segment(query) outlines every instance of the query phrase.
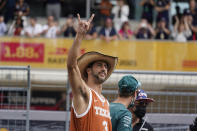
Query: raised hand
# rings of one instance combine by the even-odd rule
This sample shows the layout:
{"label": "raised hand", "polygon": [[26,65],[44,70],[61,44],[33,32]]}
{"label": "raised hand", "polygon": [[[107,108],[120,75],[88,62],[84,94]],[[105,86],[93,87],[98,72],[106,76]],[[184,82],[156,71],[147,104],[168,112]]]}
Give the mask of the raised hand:
{"label": "raised hand", "polygon": [[81,21],[80,16],[81,15],[77,14],[78,20],[78,25],[77,32],[79,35],[83,35],[84,36],[89,29],[90,28],[90,24],[92,21],[94,17],[94,14],[92,14],[92,15],[89,19],[88,21],[82,20]]}

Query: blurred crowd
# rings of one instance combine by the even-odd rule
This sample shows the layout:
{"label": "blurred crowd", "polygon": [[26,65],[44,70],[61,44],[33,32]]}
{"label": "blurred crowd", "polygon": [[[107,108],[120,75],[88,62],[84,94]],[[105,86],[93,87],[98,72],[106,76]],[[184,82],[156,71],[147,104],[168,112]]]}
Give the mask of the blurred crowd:
{"label": "blurred crowd", "polygon": [[[129,20],[129,6],[125,0],[116,0],[117,4],[113,6],[110,0],[102,0],[98,7],[100,12],[96,16],[95,20],[92,24],[90,29],[86,36],[85,36],[87,40],[95,39],[99,38],[108,42],[112,40],[135,39],[146,39],[169,40],[173,40],[181,42],[185,42],[189,40],[197,40],[197,6],[195,0],[189,0],[188,2],[189,8],[187,8],[181,13],[180,8],[177,4],[176,9],[176,14],[170,18],[169,17],[170,6],[171,6],[170,0],[141,0],[140,7],[141,5],[143,9],[140,21],[135,29],[131,26],[133,22]],[[15,36],[38,37],[54,38],[59,37],[74,37],[76,34],[77,23],[76,17],[73,16],[77,14],[71,14],[66,18],[65,22],[62,26],[59,21],[60,17],[60,12],[61,8],[60,4],[61,0],[44,0],[47,2],[46,6],[47,22],[44,26],[38,22],[36,17],[29,16],[30,8],[28,4],[23,0],[17,0],[13,2],[15,0],[0,0],[0,36]],[[154,10],[157,14],[156,19],[154,19]]]}

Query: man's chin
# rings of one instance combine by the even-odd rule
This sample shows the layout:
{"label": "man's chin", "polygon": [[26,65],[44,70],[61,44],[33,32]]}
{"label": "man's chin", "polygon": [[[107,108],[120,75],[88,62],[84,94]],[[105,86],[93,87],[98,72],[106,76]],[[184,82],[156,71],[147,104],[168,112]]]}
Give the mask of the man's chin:
{"label": "man's chin", "polygon": [[98,83],[103,83],[105,81],[105,77],[99,77],[98,81],[100,82]]}
{"label": "man's chin", "polygon": [[105,81],[106,77],[107,76],[102,75],[104,76],[100,75],[94,75],[96,81],[95,82],[99,84],[101,84]]}

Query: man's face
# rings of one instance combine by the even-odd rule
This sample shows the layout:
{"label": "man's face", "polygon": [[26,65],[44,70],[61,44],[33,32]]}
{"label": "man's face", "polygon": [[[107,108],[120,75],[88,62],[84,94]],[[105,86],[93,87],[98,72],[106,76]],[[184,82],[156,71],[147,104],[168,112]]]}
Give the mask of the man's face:
{"label": "man's face", "polygon": [[117,3],[119,6],[123,6],[124,5],[124,1],[122,0],[118,0]]}
{"label": "man's face", "polygon": [[189,4],[190,4],[190,9],[192,9],[192,10],[196,8],[196,6],[195,8],[196,4],[195,0],[191,0]]}
{"label": "man's face", "polygon": [[4,21],[4,17],[2,16],[0,16],[0,23]]}
{"label": "man's face", "polygon": [[145,116],[146,112],[146,108],[148,104],[149,103],[143,100],[137,100],[136,102],[135,100],[135,105],[132,110],[132,111],[135,115],[135,116],[139,118],[143,118]]}
{"label": "man's face", "polygon": [[30,23],[33,27],[36,23],[35,19],[30,18],[32,19],[30,19]]}
{"label": "man's face", "polygon": [[108,67],[106,63],[102,61],[98,61],[94,63],[91,69],[91,73],[94,78],[95,78],[95,82],[100,84],[104,82],[106,78],[108,69]]}
{"label": "man's face", "polygon": [[142,100],[138,100],[136,101],[135,102],[135,106],[147,106],[148,104],[146,101]]}
{"label": "man's face", "polygon": [[54,22],[54,17],[53,16],[49,16],[48,19],[48,24],[50,24]]}
{"label": "man's face", "polygon": [[107,28],[108,28],[112,27],[112,20],[109,18],[107,18],[106,23],[105,23]]}
{"label": "man's face", "polygon": [[21,4],[24,3],[24,0],[19,0],[20,5]]}

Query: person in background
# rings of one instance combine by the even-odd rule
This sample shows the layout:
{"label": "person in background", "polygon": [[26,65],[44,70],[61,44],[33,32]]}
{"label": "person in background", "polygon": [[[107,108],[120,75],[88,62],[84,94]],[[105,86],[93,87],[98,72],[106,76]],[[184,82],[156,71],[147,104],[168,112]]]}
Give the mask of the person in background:
{"label": "person in background", "polygon": [[5,23],[4,22],[4,17],[2,16],[0,16],[0,37],[5,35],[6,31],[7,31],[7,27]]}
{"label": "person in background", "polygon": [[17,4],[16,2],[15,10],[15,14],[18,18],[18,15],[20,17],[24,16],[28,16],[30,11],[29,5],[25,2],[23,1],[25,0],[18,0]]}
{"label": "person in background", "polygon": [[66,94],[67,93],[63,92],[61,94],[61,99],[57,102],[56,107],[56,109],[62,111],[66,111]]}
{"label": "person in background", "polygon": [[136,4],[137,0],[126,0],[127,5],[128,5],[130,10],[129,11],[129,19],[134,19],[135,17],[136,8]]}
{"label": "person in background", "polygon": [[129,75],[128,76],[124,76],[118,83],[118,88],[119,86],[118,93],[118,98],[110,104],[110,113],[112,125],[112,131],[132,131],[131,123],[132,121],[132,117],[131,112],[126,108],[133,106],[134,103],[136,98],[138,88],[140,85],[140,84],[133,76]]}
{"label": "person in background", "polygon": [[188,37],[187,36],[187,40],[195,40],[195,32],[192,31],[193,28],[195,31],[195,26],[193,24],[193,19],[190,9],[184,9],[183,15],[182,16],[180,20],[180,23],[184,23],[184,18],[187,22],[190,30],[191,30],[192,34]]}
{"label": "person in background", "polygon": [[183,14],[180,12],[180,8],[177,4],[175,8],[176,9],[176,13],[172,18],[172,26],[173,24],[173,27],[176,22],[176,18],[177,16],[180,21]]}
{"label": "person in background", "polygon": [[23,35],[23,30],[24,26],[23,21],[21,17],[17,17],[15,21],[14,20],[12,24],[11,24],[9,28],[8,35],[15,36],[19,36]]}
{"label": "person in background", "polygon": [[58,34],[59,36],[60,32],[60,31],[58,27],[56,22],[54,21],[54,17],[53,16],[49,16],[48,19],[47,25],[44,25],[43,28],[42,34],[47,38],[56,38]]}
{"label": "person in background", "polygon": [[170,31],[166,25],[166,21],[165,18],[161,18],[160,22],[157,23],[157,26],[155,30],[156,34],[155,39],[160,40],[165,40],[169,39],[171,31],[170,33]]}
{"label": "person in background", "polygon": [[186,42],[188,37],[189,37],[193,34],[192,33],[190,29],[188,24],[187,17],[183,17],[183,21],[179,21],[178,17],[176,17],[176,22],[174,26],[174,30],[172,32],[172,37],[173,37],[175,41],[180,42]]}
{"label": "person in background", "polygon": [[62,0],[45,0],[46,2],[46,11],[47,17],[52,16],[54,17],[55,21],[57,21],[58,22],[60,18],[61,14],[61,1],[64,1]]}
{"label": "person in background", "polygon": [[117,38],[117,33],[114,27],[113,28],[113,23],[111,18],[109,16],[105,21],[105,26],[101,28],[100,33],[99,31],[99,36],[101,40],[105,40],[106,42],[110,42],[110,41],[118,39]]}
{"label": "person in background", "polygon": [[158,14],[157,15],[156,21],[159,22],[161,18],[165,18],[166,20],[166,25],[169,26],[169,14],[170,4],[170,0],[156,0],[155,9],[156,10]]}
{"label": "person in background", "polygon": [[197,4],[195,0],[190,0],[189,3],[189,9],[193,18],[194,21],[193,21],[196,25],[197,21]]}
{"label": "person in background", "polygon": [[90,25],[90,29],[89,30],[86,34],[85,39],[88,40],[92,40],[97,38],[98,34],[96,30],[96,26],[95,28],[93,21]]}
{"label": "person in background", "polygon": [[118,31],[119,31],[121,27],[122,24],[126,21],[128,21],[129,11],[129,7],[126,3],[125,5],[125,0],[117,0],[117,5],[112,8],[112,12],[111,12],[113,16],[113,20],[114,26],[117,32]]}
{"label": "person in background", "polygon": [[19,0],[16,2],[15,11],[15,19],[18,19],[19,16],[21,20],[22,18],[23,25],[24,27],[27,26],[27,17],[29,14],[30,10],[29,5],[25,2],[23,1],[25,0]]}
{"label": "person in background", "polygon": [[133,34],[133,32],[131,31],[129,22],[124,22],[122,25],[122,26],[118,33],[120,40],[129,39],[131,39]]}
{"label": "person in background", "polygon": [[76,33],[76,29],[75,20],[73,16],[74,15],[69,15],[66,21],[66,22],[63,27],[61,32],[62,32],[64,37],[75,37]]}
{"label": "person in background", "polygon": [[155,4],[154,0],[142,0],[140,3],[140,4],[143,8],[142,16],[141,17],[142,19],[146,19],[148,22],[148,23],[152,25],[153,23],[153,11]]}
{"label": "person in background", "polygon": [[102,0],[98,7],[100,10],[100,14],[97,16],[95,17],[99,17],[99,22],[100,20],[99,25],[103,26],[104,24],[104,22],[106,18],[111,16],[111,10],[113,6],[111,2],[109,1],[111,0]]}
{"label": "person in background", "polygon": [[6,4],[4,16],[5,20],[5,23],[8,23],[9,21],[14,19],[14,14],[15,10],[16,0],[5,0],[7,1]]}
{"label": "person in background", "polygon": [[188,13],[188,18],[189,20],[188,21],[189,27],[192,32],[192,35],[187,39],[190,40],[197,40],[197,10],[196,1],[194,0],[190,0],[189,3],[189,9],[186,9],[187,15]]}
{"label": "person in background", "polygon": [[197,117],[196,117],[193,123],[193,124],[190,125],[188,130],[186,131],[197,131]]}
{"label": "person in background", "polygon": [[3,15],[5,12],[5,8],[6,10],[5,6],[6,7],[7,0],[0,0],[0,15]]}
{"label": "person in background", "polygon": [[29,20],[30,25],[24,28],[24,35],[28,37],[39,37],[41,35],[42,31],[42,25],[41,25],[37,23],[37,19],[35,17],[31,17]]}
{"label": "person in background", "polygon": [[153,131],[153,127],[146,121],[147,117],[144,118],[146,119],[143,119],[146,113],[146,109],[149,104],[149,103],[154,102],[154,99],[150,98],[148,98],[146,92],[144,90],[140,89],[139,89],[135,103],[133,107],[128,108],[132,114],[133,120],[132,118],[132,123],[133,131]]}
{"label": "person in background", "polygon": [[135,32],[136,38],[139,39],[150,39],[154,37],[155,36],[155,32],[151,25],[149,24],[148,23],[146,19],[142,19],[141,22],[138,27],[136,31]]}

